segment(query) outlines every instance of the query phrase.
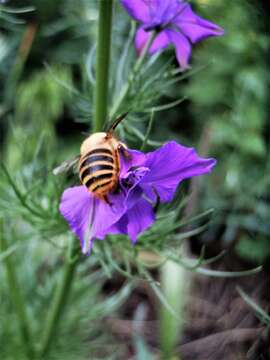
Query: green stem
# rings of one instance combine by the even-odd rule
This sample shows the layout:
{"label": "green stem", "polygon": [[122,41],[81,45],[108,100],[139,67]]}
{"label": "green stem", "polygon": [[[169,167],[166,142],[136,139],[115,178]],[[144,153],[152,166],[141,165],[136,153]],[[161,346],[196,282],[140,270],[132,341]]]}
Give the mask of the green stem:
{"label": "green stem", "polygon": [[[10,291],[10,296],[12,300],[17,314],[21,336],[23,345],[25,349],[26,357],[32,360],[35,356],[31,344],[31,339],[29,323],[27,317],[26,308],[19,284],[19,283],[15,269],[16,269],[12,260],[11,256],[5,258],[4,263],[6,268],[7,278],[8,283]],[[2,220],[0,218],[0,249],[2,253],[8,250],[8,245],[4,236],[4,229]]]}
{"label": "green stem", "polygon": [[110,119],[114,119],[116,117],[117,113],[128,93],[133,82],[140,70],[142,66],[150,48],[156,35],[156,31],[152,31],[150,36],[147,42],[142,51],[140,56],[137,60],[131,73],[127,81],[122,88],[118,97],[110,113]]}
{"label": "green stem", "polygon": [[150,134],[150,133],[152,129],[154,118],[154,111],[152,111],[149,123],[147,129],[146,128],[146,133],[140,149],[140,151],[143,151],[148,142],[148,141]]}
{"label": "green stem", "polygon": [[14,103],[14,99],[16,99],[16,94],[18,82],[21,76],[27,59],[31,50],[33,42],[35,38],[37,30],[36,24],[30,23],[26,28],[23,34],[22,40],[13,66],[9,72],[7,84],[4,91],[5,101],[10,107]]}
{"label": "green stem", "polygon": [[110,59],[111,39],[112,15],[113,4],[113,0],[99,0],[99,14],[98,37],[97,53],[96,74],[95,102],[94,107],[94,113],[93,132],[97,132],[102,130],[104,124],[107,119],[108,100],[109,68]]}
{"label": "green stem", "polygon": [[44,333],[41,344],[40,353],[39,352],[40,357],[45,357],[49,351],[59,323],[63,314],[66,303],[67,303],[68,295],[70,293],[72,282],[75,272],[79,257],[77,254],[76,239],[72,237],[68,251],[66,262],[64,268],[62,280],[59,283],[54,296],[51,307],[48,314],[47,320],[44,326]]}
{"label": "green stem", "polygon": [[[97,83],[95,93],[95,109],[93,125],[93,132],[101,131],[106,120],[109,76],[110,42],[112,19],[112,10],[113,0],[99,0],[99,16],[98,35],[97,58]],[[77,256],[76,239],[72,238],[70,245],[68,258],[67,258],[64,269],[63,277],[56,290],[44,330],[44,335],[42,339],[40,351],[40,356],[45,357],[49,351],[53,340],[65,306],[68,298],[79,257]],[[72,257],[76,260],[71,261]]]}

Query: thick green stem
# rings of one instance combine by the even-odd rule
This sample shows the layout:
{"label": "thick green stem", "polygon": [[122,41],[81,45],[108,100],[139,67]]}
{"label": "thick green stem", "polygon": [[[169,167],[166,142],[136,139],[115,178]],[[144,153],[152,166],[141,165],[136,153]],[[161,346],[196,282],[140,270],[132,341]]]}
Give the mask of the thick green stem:
{"label": "thick green stem", "polygon": [[151,46],[156,35],[156,31],[153,31],[150,36],[147,42],[142,51],[140,56],[137,60],[131,73],[127,81],[122,88],[118,97],[110,113],[110,119],[114,119],[116,117],[117,113],[128,93],[133,82],[140,70],[143,64],[149,50]]}
{"label": "thick green stem", "polygon": [[[8,283],[10,292],[10,296],[15,308],[17,314],[18,320],[22,341],[25,351],[26,356],[31,360],[35,358],[34,353],[32,346],[29,323],[27,317],[26,307],[21,291],[14,264],[10,255],[4,259],[4,264],[6,268],[7,278]],[[0,218],[0,248],[1,252],[7,251],[8,247],[5,237],[3,223]]]}
{"label": "thick green stem", "polygon": [[79,257],[77,254],[77,249],[76,245],[77,241],[75,238],[72,238],[70,244],[67,257],[66,262],[64,267],[63,276],[57,287],[52,303],[51,307],[48,314],[47,320],[44,326],[44,333],[41,344],[40,353],[39,352],[40,357],[45,357],[49,351],[59,323],[63,314],[66,303],[67,303],[68,295],[70,293],[72,282],[74,276],[77,263],[78,263]]}
{"label": "thick green stem", "polygon": [[[98,34],[97,57],[96,73],[97,75],[96,81],[97,81],[95,93],[95,108],[93,126],[93,131],[96,132],[101,131],[106,120],[107,112],[107,105],[109,77],[110,47],[113,0],[99,0],[99,17]],[[46,357],[49,351],[64,309],[67,302],[68,295],[71,289],[72,282],[78,261],[77,249],[76,246],[77,240],[73,238],[70,244],[69,253],[64,268],[63,276],[56,290],[44,329],[44,334],[42,340],[39,356]]]}
{"label": "thick green stem", "polygon": [[93,132],[97,132],[102,130],[104,124],[107,119],[108,100],[109,76],[110,51],[111,47],[111,36],[112,18],[113,0],[99,0],[99,13],[98,36],[97,52],[96,73],[95,103],[94,104],[94,113]]}

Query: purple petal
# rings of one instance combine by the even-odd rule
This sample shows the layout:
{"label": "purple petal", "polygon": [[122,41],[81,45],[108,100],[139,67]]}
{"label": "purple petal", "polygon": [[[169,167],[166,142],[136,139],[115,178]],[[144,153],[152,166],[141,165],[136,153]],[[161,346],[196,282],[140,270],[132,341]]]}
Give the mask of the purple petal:
{"label": "purple petal", "polygon": [[62,196],[60,206],[60,212],[69,224],[73,232],[77,235],[80,240],[83,253],[89,253],[92,245],[93,239],[98,238],[102,239],[108,233],[108,229],[111,225],[119,220],[126,210],[124,198],[122,194],[115,194],[117,195],[110,194],[109,199],[112,204],[112,207],[103,201],[93,197],[88,191],[85,186],[76,186],[65,190]]}
{"label": "purple petal", "polygon": [[141,166],[145,163],[146,159],[146,155],[142,152],[136,150],[132,150],[128,149],[127,151],[126,149],[126,153],[120,152],[120,178],[124,178],[131,168],[133,168]]}
{"label": "purple petal", "polygon": [[120,234],[127,235],[128,233],[127,228],[128,218],[125,213],[118,221],[109,228],[109,230],[108,230],[110,234],[115,235]]}
{"label": "purple petal", "polygon": [[171,201],[178,185],[182,180],[195,176],[201,175],[210,172],[216,161],[210,158],[208,159],[200,158],[194,149],[180,145],[173,141],[167,143],[155,151],[147,154],[147,159],[145,164],[150,170],[141,181],[140,184],[147,196],[149,196],[153,202],[156,198],[155,189],[159,195],[162,202]]}
{"label": "purple petal", "polygon": [[164,24],[165,24],[172,21],[177,13],[180,11],[183,5],[177,0],[158,0],[158,4],[159,2],[157,13],[161,14],[162,22]]}
{"label": "purple petal", "polygon": [[183,10],[176,19],[175,22],[179,27],[184,34],[189,37],[193,44],[194,43],[211,36],[220,36],[224,34],[224,30],[215,24],[200,17],[193,12],[191,7],[189,4],[185,4],[185,6]]}
{"label": "purple petal", "polygon": [[175,30],[168,30],[167,28],[166,32],[170,40],[174,45],[176,52],[176,56],[179,64],[181,68],[185,69],[189,67],[188,62],[189,64],[189,60],[191,53],[191,45],[187,38],[179,32]]}
{"label": "purple petal", "polygon": [[132,17],[137,21],[142,22],[146,22],[150,20],[150,15],[151,7],[149,7],[149,5],[147,1],[141,0],[120,0],[123,6],[129,14]]}
{"label": "purple petal", "polygon": [[144,23],[145,28],[153,28],[159,26],[165,26],[165,27],[170,24],[175,17],[175,16],[183,6],[184,5],[180,4],[178,0],[156,0],[156,6],[152,6],[150,13],[150,21]]}
{"label": "purple petal", "polygon": [[144,27],[139,27],[136,33],[135,40],[135,45],[137,52],[138,55],[140,55],[146,44],[150,36],[150,32],[146,32],[143,28]]}
{"label": "purple petal", "polygon": [[149,172],[149,169],[144,167],[139,167],[139,168],[132,170],[131,171],[127,173],[125,177],[120,179],[120,185],[123,195],[124,193],[127,208],[131,208],[139,199],[142,195],[143,192],[140,186],[138,186],[141,181],[145,175]]}
{"label": "purple petal", "polygon": [[138,235],[143,232],[153,224],[155,220],[155,215],[151,204],[149,204],[146,200],[142,199],[138,202],[137,202],[135,206],[128,211],[126,215],[128,218],[127,231],[129,236],[134,244],[137,240]]}
{"label": "purple petal", "polygon": [[153,224],[155,220],[155,215],[152,206],[148,201],[142,199],[135,204],[132,208],[127,211],[121,219],[110,228],[110,233],[115,234],[125,234],[129,236],[133,243],[135,243],[139,234],[143,232]]}
{"label": "purple petal", "polygon": [[[167,31],[161,31],[156,37],[153,42],[149,50],[149,53],[152,54],[158,51],[162,50],[168,46],[170,42],[170,40],[166,32]],[[140,27],[137,31],[136,33],[135,42],[135,46],[137,50],[138,54],[140,54],[141,53],[149,38],[150,34],[150,32],[146,32],[143,28],[144,27]]]}
{"label": "purple petal", "polygon": [[156,37],[153,42],[149,50],[149,53],[152,54],[156,52],[164,49],[170,44],[170,40],[166,32],[167,31],[161,31]]}
{"label": "purple petal", "polygon": [[88,192],[85,186],[76,186],[65,190],[62,196],[60,206],[60,211],[63,216],[69,224],[72,230],[77,236],[81,241],[81,245],[83,249],[84,246],[84,235],[87,230],[90,217],[90,208],[93,207],[93,198]]}

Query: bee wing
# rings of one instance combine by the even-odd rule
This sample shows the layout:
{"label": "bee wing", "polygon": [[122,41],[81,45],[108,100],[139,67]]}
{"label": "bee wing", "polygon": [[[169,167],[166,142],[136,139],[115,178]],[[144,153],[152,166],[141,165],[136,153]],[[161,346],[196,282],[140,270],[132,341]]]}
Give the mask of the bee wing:
{"label": "bee wing", "polygon": [[61,173],[69,170],[79,161],[80,157],[80,155],[79,155],[74,158],[63,162],[62,164],[57,167],[52,170],[54,171],[52,171],[54,175],[57,175]]}

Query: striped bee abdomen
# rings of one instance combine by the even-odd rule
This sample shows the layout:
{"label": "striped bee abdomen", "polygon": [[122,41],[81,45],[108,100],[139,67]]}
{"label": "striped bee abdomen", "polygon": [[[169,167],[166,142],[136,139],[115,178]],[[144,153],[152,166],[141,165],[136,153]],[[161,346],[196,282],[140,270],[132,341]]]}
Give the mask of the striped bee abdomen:
{"label": "striped bee abdomen", "polygon": [[88,189],[92,193],[101,198],[107,195],[107,193],[113,190],[116,186],[118,182],[119,170],[119,156],[117,151],[113,152],[113,151],[107,148],[99,148],[90,151],[84,155],[84,153],[81,157],[79,164],[79,173],[81,181]]}

